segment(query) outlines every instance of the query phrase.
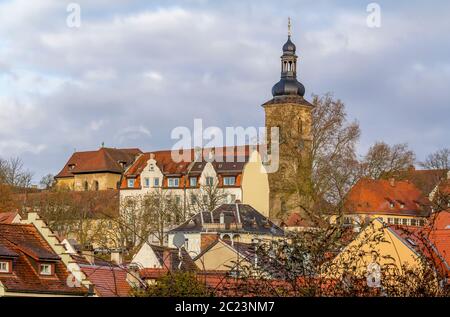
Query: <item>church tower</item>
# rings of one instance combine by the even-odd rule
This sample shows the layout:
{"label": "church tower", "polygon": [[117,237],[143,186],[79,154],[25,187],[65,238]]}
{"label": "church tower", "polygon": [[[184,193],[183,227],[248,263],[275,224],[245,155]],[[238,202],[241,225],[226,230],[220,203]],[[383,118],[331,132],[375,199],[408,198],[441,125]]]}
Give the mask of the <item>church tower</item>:
{"label": "church tower", "polygon": [[297,62],[296,47],[291,38],[291,23],[289,18],[288,39],[283,48],[283,54],[281,58],[281,80],[273,86],[272,91],[273,98],[264,104],[266,133],[268,137],[268,148],[270,152],[272,140],[270,138],[272,128],[278,128],[279,134],[279,153],[268,153],[272,161],[278,155],[279,163],[278,171],[268,174],[270,191],[269,202],[269,217],[273,220],[283,220],[290,214],[294,212],[304,213],[309,203],[308,195],[310,186],[312,166],[309,156],[312,141],[311,130],[313,105],[304,99],[305,87],[297,79]]}

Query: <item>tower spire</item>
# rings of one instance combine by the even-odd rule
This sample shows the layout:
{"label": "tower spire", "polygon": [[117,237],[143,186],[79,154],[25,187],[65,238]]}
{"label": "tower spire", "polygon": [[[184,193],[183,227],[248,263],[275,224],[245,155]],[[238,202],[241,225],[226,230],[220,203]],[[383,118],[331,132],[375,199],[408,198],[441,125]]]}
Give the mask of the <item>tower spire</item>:
{"label": "tower spire", "polygon": [[288,17],[288,37],[291,37],[292,33],[291,26],[291,19],[292,18]]}

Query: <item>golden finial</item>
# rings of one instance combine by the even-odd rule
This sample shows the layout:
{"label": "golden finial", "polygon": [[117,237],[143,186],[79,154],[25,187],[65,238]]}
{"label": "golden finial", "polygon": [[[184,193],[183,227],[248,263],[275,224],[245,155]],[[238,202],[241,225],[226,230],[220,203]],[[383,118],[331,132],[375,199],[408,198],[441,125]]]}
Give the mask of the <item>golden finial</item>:
{"label": "golden finial", "polygon": [[288,35],[290,38],[292,34],[291,29],[291,19],[292,18],[288,17]]}

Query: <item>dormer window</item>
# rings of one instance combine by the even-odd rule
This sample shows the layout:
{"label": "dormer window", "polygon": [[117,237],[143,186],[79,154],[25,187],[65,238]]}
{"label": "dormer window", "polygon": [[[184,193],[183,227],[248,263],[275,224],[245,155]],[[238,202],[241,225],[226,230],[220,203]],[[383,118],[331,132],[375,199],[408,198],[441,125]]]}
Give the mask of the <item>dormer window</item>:
{"label": "dormer window", "polygon": [[10,273],[12,272],[12,268],[11,261],[8,261],[0,260],[0,273]]}
{"label": "dormer window", "polygon": [[50,276],[53,275],[54,271],[53,265],[48,263],[44,264],[41,263],[39,266],[39,271],[40,275],[46,276]]}
{"label": "dormer window", "polygon": [[68,166],[69,170],[73,170],[75,168],[75,164],[69,164]]}
{"label": "dormer window", "polygon": [[134,188],[135,180],[136,179],[130,178],[132,179],[128,179],[128,188]]}
{"label": "dormer window", "polygon": [[236,177],[232,176],[233,177],[224,177],[223,182],[225,187],[226,186],[234,186],[236,182]]}
{"label": "dormer window", "polygon": [[390,202],[390,207],[392,210],[395,206],[396,205],[392,202]]}
{"label": "dormer window", "polygon": [[125,169],[127,162],[123,161],[119,161],[119,165],[120,165],[122,169]]}
{"label": "dormer window", "polygon": [[179,178],[169,178],[168,181],[168,187],[173,187],[171,188],[178,187],[179,187]]}

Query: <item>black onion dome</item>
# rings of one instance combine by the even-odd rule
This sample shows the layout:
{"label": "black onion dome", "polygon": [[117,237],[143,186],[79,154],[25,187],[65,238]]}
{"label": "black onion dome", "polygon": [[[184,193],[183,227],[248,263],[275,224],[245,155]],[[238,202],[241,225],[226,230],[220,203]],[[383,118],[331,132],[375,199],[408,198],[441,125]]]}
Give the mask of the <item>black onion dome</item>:
{"label": "black onion dome", "polygon": [[295,54],[296,50],[296,48],[295,44],[291,41],[291,37],[289,36],[287,41],[283,46],[283,52],[286,53],[290,53]]}
{"label": "black onion dome", "polygon": [[299,82],[296,78],[282,78],[278,83],[273,86],[272,90],[272,94],[274,97],[278,96],[295,95],[303,97],[305,93],[305,88],[303,84]]}

